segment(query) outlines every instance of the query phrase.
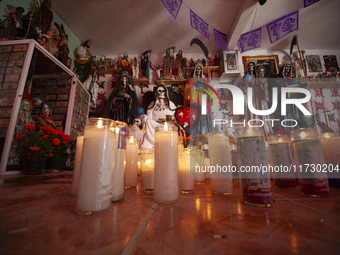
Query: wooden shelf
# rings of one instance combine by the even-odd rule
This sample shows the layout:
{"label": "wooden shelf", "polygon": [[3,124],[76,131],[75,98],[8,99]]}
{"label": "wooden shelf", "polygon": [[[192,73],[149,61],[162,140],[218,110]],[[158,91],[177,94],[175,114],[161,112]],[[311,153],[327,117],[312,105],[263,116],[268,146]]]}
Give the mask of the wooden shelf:
{"label": "wooden shelf", "polygon": [[313,89],[330,88],[339,88],[340,86],[340,82],[310,82],[310,88]]}
{"label": "wooden shelf", "polygon": [[[209,66],[207,67],[203,67],[203,73],[218,72],[220,72],[222,67],[220,66]],[[186,67],[186,69],[193,70],[194,70],[195,67]]]}
{"label": "wooden shelf", "polygon": [[95,70],[99,73],[98,74],[102,75],[103,74],[111,74],[116,73],[116,74],[121,72],[123,70],[120,68],[116,68],[118,69],[106,69],[108,70],[102,69],[97,69]]}
{"label": "wooden shelf", "polygon": [[155,84],[158,84],[159,81],[164,81],[166,85],[171,85],[175,84],[180,85],[185,85],[187,83],[188,79],[167,79],[165,80],[161,79],[159,80],[155,80]]}

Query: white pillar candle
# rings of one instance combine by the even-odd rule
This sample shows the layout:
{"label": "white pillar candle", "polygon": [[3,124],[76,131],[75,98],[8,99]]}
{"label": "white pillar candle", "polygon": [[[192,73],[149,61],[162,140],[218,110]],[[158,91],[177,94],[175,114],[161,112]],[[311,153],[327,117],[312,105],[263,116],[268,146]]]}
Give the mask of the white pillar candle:
{"label": "white pillar candle", "polygon": [[191,169],[195,169],[194,175],[195,179],[194,179],[196,184],[204,184],[205,182],[205,172],[201,171],[202,168],[204,168],[203,156],[204,156],[202,151],[198,148],[194,147],[192,147],[190,153],[190,157]]}
{"label": "white pillar candle", "polygon": [[153,192],[154,188],[154,151],[151,147],[151,149],[148,148],[146,149],[141,150],[141,163],[142,179],[143,189],[145,193],[148,193]]}
{"label": "white pillar candle", "polygon": [[209,157],[211,166],[214,167],[214,172],[210,171],[210,179],[211,189],[212,193],[216,194],[227,195],[232,193],[233,181],[233,174],[231,170],[232,163],[231,158],[231,154],[229,138],[227,133],[218,131],[208,133],[209,153]]}
{"label": "white pillar candle", "polygon": [[73,179],[72,183],[71,196],[77,196],[78,192],[79,184],[79,176],[80,172],[81,162],[83,147],[84,137],[84,133],[82,132],[78,135],[77,139],[76,146],[75,160],[73,172]]}
{"label": "white pillar candle", "polygon": [[128,136],[127,139],[126,144],[127,142],[126,149],[126,158],[125,179],[125,188],[132,188],[137,186],[138,172],[138,142],[137,138],[132,136]]}
{"label": "white pillar candle", "polygon": [[[239,167],[248,168],[248,169],[255,168],[259,169],[261,166],[268,166],[268,159],[265,144],[263,128],[255,127],[250,127],[236,126],[235,130],[236,132],[237,149],[239,160]],[[243,202],[249,205],[268,207],[272,205],[272,194],[271,189],[270,176],[268,172],[260,171],[254,172],[240,172],[240,183]]]}
{"label": "white pillar candle", "polygon": [[155,130],[155,178],[154,197],[154,201],[162,203],[167,203],[176,202],[179,198],[178,175],[178,140],[177,127],[170,125],[169,127],[166,122],[164,125],[157,126]]}
{"label": "white pillar candle", "polygon": [[[282,167],[287,170],[291,167],[292,163],[290,149],[289,141],[289,137],[284,135],[272,135],[267,138],[268,146],[268,152],[269,164],[274,167]],[[271,173],[278,188],[296,188],[295,173],[293,169],[290,171],[275,171]]]}
{"label": "white pillar candle", "polygon": [[182,193],[193,193],[194,189],[194,178],[191,178],[190,173],[190,149],[183,149],[178,155],[178,159],[179,179],[179,188]]}
{"label": "white pillar candle", "polygon": [[112,202],[117,202],[123,200],[124,196],[124,186],[125,164],[126,144],[127,128],[127,124],[123,122],[117,121],[116,122],[115,132],[116,136],[117,149],[115,152],[111,152],[114,154],[114,163],[112,177]]}
{"label": "white pillar candle", "polygon": [[112,120],[100,118],[89,118],[87,122],[84,133],[84,143],[83,148],[81,168],[79,180],[79,190],[77,200],[77,213],[83,215],[89,215],[95,213],[99,213],[109,209],[111,202],[112,189],[111,178],[113,162],[113,152],[115,148],[115,135],[110,129],[114,122]]}

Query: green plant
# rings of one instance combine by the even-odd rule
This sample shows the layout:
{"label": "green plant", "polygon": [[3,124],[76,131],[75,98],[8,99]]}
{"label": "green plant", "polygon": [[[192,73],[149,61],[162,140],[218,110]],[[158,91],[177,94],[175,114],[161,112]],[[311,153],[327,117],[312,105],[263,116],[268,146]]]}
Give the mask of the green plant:
{"label": "green plant", "polygon": [[43,137],[44,135],[44,131],[40,130],[41,131],[35,131],[35,126],[32,124],[28,124],[24,126],[24,130],[25,129],[23,134],[16,136],[19,141],[19,154],[21,157],[34,158],[42,158],[47,156],[51,151],[51,146],[47,140],[47,139]]}

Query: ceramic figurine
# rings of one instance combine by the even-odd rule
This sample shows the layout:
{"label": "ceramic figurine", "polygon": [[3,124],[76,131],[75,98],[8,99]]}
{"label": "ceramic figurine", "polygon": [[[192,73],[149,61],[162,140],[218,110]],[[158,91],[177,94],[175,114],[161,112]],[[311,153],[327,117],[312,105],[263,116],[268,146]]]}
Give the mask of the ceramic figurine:
{"label": "ceramic figurine", "polygon": [[139,74],[140,66],[139,62],[135,56],[134,59],[132,63],[132,69],[133,75],[133,79],[139,79]]}
{"label": "ceramic figurine", "polygon": [[120,61],[120,65],[122,69],[122,72],[127,72],[129,71],[131,66],[131,62],[129,58],[128,59],[128,55],[126,51]]}
{"label": "ceramic figurine", "polygon": [[165,79],[174,79],[173,75],[172,74],[172,69],[174,65],[174,56],[170,55],[170,50],[173,49],[173,55],[176,47],[174,46],[172,47],[171,47],[166,50],[166,54],[163,58],[163,62],[164,76]]}

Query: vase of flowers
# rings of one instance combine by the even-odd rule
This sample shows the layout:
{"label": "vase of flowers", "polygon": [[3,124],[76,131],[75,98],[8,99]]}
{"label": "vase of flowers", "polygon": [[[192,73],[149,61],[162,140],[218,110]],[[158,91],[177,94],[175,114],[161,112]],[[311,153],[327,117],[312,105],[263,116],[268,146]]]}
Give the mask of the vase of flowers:
{"label": "vase of flowers", "polygon": [[57,172],[62,171],[65,164],[68,156],[67,151],[69,147],[69,142],[72,138],[68,135],[64,134],[64,132],[60,130],[56,130],[52,128],[46,127],[41,127],[42,131],[46,133],[42,136],[44,136],[51,146],[51,151],[47,156],[48,158],[46,164],[46,172]]}
{"label": "vase of flowers", "polygon": [[51,146],[48,141],[43,137],[45,132],[41,131],[35,131],[35,125],[31,124],[24,125],[24,133],[16,137],[19,141],[19,153],[23,169],[23,174],[31,175],[36,174],[41,174],[43,171],[47,157],[51,150]]}

